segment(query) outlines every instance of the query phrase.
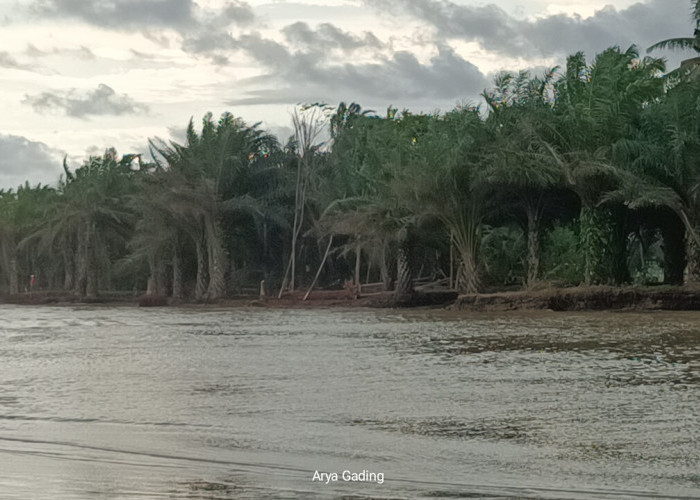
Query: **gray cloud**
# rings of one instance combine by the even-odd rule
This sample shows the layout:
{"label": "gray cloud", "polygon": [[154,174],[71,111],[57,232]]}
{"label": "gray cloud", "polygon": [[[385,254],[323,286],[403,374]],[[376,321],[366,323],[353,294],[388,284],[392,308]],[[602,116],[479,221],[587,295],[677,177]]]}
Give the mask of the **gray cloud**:
{"label": "gray cloud", "polygon": [[163,27],[178,29],[183,29],[195,23],[195,16],[196,4],[191,0],[94,0],[90,1],[78,0],[37,0],[33,5],[33,9],[36,14],[46,17],[65,17],[78,19],[93,25],[115,29],[123,29]]}
{"label": "gray cloud", "polygon": [[215,53],[219,51],[227,51],[237,48],[238,45],[235,39],[229,33],[219,30],[205,31],[184,37],[182,45],[183,50],[192,53]]}
{"label": "gray cloud", "polygon": [[362,37],[344,31],[329,23],[322,23],[317,30],[312,30],[305,22],[299,22],[286,26],[282,31],[287,41],[296,46],[314,50],[322,53],[326,52],[330,49],[340,49],[348,52],[353,50],[367,47],[372,48],[381,49],[384,45],[375,35],[369,32],[365,32]]}
{"label": "gray cloud", "polygon": [[24,137],[12,135],[0,135],[0,188],[15,188],[27,181],[33,186],[37,183],[48,184],[56,184],[62,171],[61,159],[65,154],[61,151],[55,150],[43,143],[32,141]]}
{"label": "gray cloud", "polygon": [[183,49],[194,53],[211,52],[230,49],[226,41],[229,37],[228,30],[231,25],[243,26],[252,23],[256,17],[250,5],[240,0],[229,0],[222,7],[214,9],[203,8],[192,0],[96,0],[92,1],[76,0],[35,0],[32,9],[37,16],[44,17],[77,19],[86,23],[103,28],[125,31],[137,29],[155,41],[167,45],[167,39],[159,38],[158,29],[171,29],[177,31],[183,38]]}
{"label": "gray cloud", "polygon": [[183,34],[183,41],[182,46],[183,50],[194,53],[205,53],[212,56],[212,60],[216,63],[223,63],[227,58],[220,53],[236,48],[236,42],[227,28],[232,24],[242,26],[252,23],[255,18],[252,8],[246,3],[236,0],[227,3],[221,10],[204,12],[198,25],[195,29]]}
{"label": "gray cloud", "polygon": [[5,51],[1,51],[0,54],[0,67],[11,68],[17,68],[21,66],[12,55]]}
{"label": "gray cloud", "polygon": [[230,23],[233,23],[241,26],[249,24],[254,21],[255,16],[250,5],[241,1],[235,0],[227,3],[220,12],[215,12],[214,23],[218,20],[220,25],[226,25]]}
{"label": "gray cloud", "polygon": [[421,63],[412,53],[400,51],[390,56],[383,56],[375,63],[327,63],[310,52],[299,51],[294,52],[276,42],[252,35],[239,39],[240,47],[270,70],[265,75],[250,79],[246,83],[257,85],[273,82],[280,84],[278,88],[258,90],[229,102],[233,104],[294,103],[320,99],[332,102],[349,97],[356,100],[435,99],[445,101],[477,94],[487,85],[486,77],[472,64],[465,60],[447,45],[439,45],[437,54],[426,63]]}
{"label": "gray cloud", "polygon": [[46,51],[38,48],[32,44],[28,44],[26,51],[26,55],[33,58],[41,58],[56,55],[65,55],[74,57],[83,60],[94,60],[96,57],[92,50],[83,45],[76,49],[60,49],[56,48]]}
{"label": "gray cloud", "polygon": [[9,52],[5,51],[0,51],[0,67],[8,68],[21,69],[31,69],[27,65],[19,63]]}
{"label": "gray cloud", "polygon": [[[619,11],[609,6],[584,19],[579,16],[556,15],[530,20],[518,20],[496,5],[474,6],[460,5],[448,0],[374,0],[365,2],[368,6],[389,12],[396,16],[408,16],[431,24],[438,39],[459,39],[478,42],[486,49],[510,56],[563,56],[581,50],[591,55],[613,45],[619,45],[624,48],[635,43],[644,48],[659,40],[672,37],[693,35],[687,0],[652,0],[647,3],[638,3]],[[674,11],[678,15],[668,15]]]}
{"label": "gray cloud", "polygon": [[147,112],[147,106],[137,102],[125,94],[119,95],[110,87],[104,84],[99,84],[96,90],[82,91],[75,89],[66,91],[44,92],[38,95],[32,96],[27,95],[22,103],[31,105],[36,112],[41,113],[58,111],[72,117],[83,118],[93,115],[112,115],[135,114]]}
{"label": "gray cloud", "polygon": [[[279,61],[288,55],[287,47],[277,42],[262,38],[256,34],[245,34],[235,38],[230,32],[212,27],[184,37],[182,46],[183,50],[193,53],[210,55],[215,62],[217,57],[223,63],[227,58],[223,55],[228,52],[238,50],[244,50],[250,53],[261,62],[268,65],[276,66]],[[297,22],[283,28],[282,33],[290,47],[297,49],[297,55],[304,53],[311,56],[324,59],[330,57],[333,50],[341,50],[347,53],[363,48],[380,49],[386,46],[373,34],[367,31],[360,36],[344,31],[329,23],[321,23],[315,31],[303,22]]]}

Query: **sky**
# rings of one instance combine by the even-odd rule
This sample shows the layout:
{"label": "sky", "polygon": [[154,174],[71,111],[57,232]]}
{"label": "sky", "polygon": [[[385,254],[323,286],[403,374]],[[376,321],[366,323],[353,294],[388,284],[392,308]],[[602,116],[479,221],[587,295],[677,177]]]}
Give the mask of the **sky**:
{"label": "sky", "polygon": [[[389,105],[415,112],[446,111],[461,103],[479,103],[479,95],[500,71],[532,70],[534,74],[564,63],[567,55],[583,50],[589,59],[608,47],[637,45],[644,56],[649,45],[665,38],[693,35],[690,0],[378,0],[0,0],[0,190],[27,182],[57,185],[64,156],[73,169],[88,157],[113,146],[121,154],[147,152],[147,138],[181,141],[190,118],[198,124],[207,111],[217,116],[226,111],[277,134],[283,141],[291,134],[291,114],[297,104],[355,102],[382,115]],[[693,53],[656,52],[652,55],[666,58],[670,69]]]}

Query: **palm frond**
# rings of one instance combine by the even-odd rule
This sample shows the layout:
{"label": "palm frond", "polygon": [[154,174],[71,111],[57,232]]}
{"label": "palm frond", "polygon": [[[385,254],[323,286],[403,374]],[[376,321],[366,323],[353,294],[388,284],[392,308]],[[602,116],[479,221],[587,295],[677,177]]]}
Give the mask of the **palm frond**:
{"label": "palm frond", "polygon": [[673,38],[661,41],[654,44],[647,49],[647,54],[655,50],[661,50],[665,49],[676,50],[681,50],[694,49],[695,38],[683,37],[685,38]]}

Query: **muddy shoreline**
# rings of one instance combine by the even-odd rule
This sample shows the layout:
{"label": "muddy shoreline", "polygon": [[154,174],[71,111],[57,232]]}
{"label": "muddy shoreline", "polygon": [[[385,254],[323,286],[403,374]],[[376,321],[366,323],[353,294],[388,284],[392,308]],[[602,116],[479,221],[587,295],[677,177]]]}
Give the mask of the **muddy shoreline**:
{"label": "muddy shoreline", "polygon": [[700,288],[680,287],[625,287],[593,286],[591,287],[549,288],[530,291],[514,291],[460,295],[451,291],[431,292],[417,292],[398,301],[391,292],[381,292],[352,297],[345,290],[316,291],[304,302],[302,292],[287,294],[280,299],[268,297],[239,296],[213,302],[201,302],[175,301],[165,297],[112,293],[105,293],[93,298],[81,298],[59,291],[46,291],[10,296],[0,294],[0,303],[24,305],[69,305],[92,304],[151,307],[177,306],[184,307],[254,307],[287,308],[364,307],[394,308],[399,307],[415,307],[446,308],[458,311],[505,311],[533,310],[575,311],[630,310],[700,310]]}
{"label": "muddy shoreline", "polygon": [[451,307],[456,310],[475,311],[543,310],[563,311],[643,310],[700,310],[700,288],[672,287],[621,287],[596,286],[590,287],[555,288],[533,291],[523,291],[483,294],[461,295]]}

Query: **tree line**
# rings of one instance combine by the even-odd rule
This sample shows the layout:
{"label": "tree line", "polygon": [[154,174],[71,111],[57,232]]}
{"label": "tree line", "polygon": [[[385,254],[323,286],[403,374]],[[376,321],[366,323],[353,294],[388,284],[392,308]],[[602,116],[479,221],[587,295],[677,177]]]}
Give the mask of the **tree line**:
{"label": "tree line", "polygon": [[555,68],[538,77],[526,72],[499,74],[483,96],[487,107],[460,105],[445,113],[417,114],[391,107],[381,115],[353,103],[331,107],[318,103],[298,108],[293,117],[295,133],[284,145],[268,132],[226,113],[216,119],[208,113],[197,126],[191,119],[183,143],[150,138],[151,158],[108,150],[72,170],[64,161],[64,174],[56,187],[26,185],[0,192],[0,289],[11,295],[24,292],[29,286],[95,297],[100,291],[133,291],[198,301],[214,300],[256,289],[262,280],[270,295],[312,286],[336,288],[351,280],[356,288],[369,282],[402,296],[412,293],[417,283],[433,282],[466,293],[503,288],[531,288],[542,282],[557,285],[600,284],[695,284],[700,278],[700,82],[694,65],[667,73],[663,60],[613,46],[588,62],[581,52],[568,57],[565,68]]}

